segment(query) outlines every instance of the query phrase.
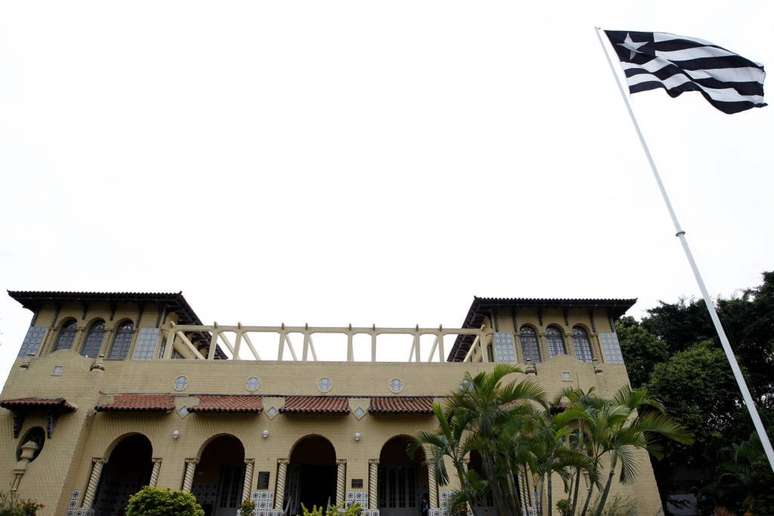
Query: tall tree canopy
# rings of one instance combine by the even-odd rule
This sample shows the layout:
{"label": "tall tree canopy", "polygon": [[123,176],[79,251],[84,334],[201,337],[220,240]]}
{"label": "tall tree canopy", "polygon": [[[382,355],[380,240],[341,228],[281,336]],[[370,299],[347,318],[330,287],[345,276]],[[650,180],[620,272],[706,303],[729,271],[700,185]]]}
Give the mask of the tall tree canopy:
{"label": "tall tree canopy", "polygon": [[[710,484],[720,473],[718,451],[722,448],[747,441],[752,431],[752,425],[704,304],[702,300],[682,300],[676,303],[661,303],[639,322],[630,317],[622,318],[617,327],[632,386],[645,386],[669,408],[671,414],[695,435],[697,441],[691,446],[669,444],[673,448],[665,461],[654,464],[662,492],[684,492],[690,483],[697,487]],[[774,393],[774,272],[764,272],[762,285],[744,290],[734,298],[717,300],[719,315],[764,420],[773,439]]]}

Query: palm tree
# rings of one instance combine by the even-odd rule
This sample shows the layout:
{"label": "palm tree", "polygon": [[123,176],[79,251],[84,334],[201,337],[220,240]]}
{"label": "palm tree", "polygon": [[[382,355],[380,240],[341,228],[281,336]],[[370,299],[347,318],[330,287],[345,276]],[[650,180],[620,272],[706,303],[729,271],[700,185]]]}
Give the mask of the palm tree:
{"label": "palm tree", "polygon": [[[602,493],[594,511],[595,516],[601,516],[609,494],[613,478],[620,466],[619,479],[623,482],[629,482],[636,477],[638,464],[635,455],[636,449],[645,449],[657,457],[660,453],[653,440],[653,436],[661,436],[685,444],[692,443],[692,437],[679,425],[667,416],[662,405],[656,400],[650,397],[645,389],[632,390],[629,386],[624,386],[616,394],[612,400],[607,400],[600,408],[588,407],[572,407],[557,417],[560,423],[575,421],[582,422],[584,438],[587,442],[589,457],[591,461],[591,470],[594,475],[600,471],[604,457],[608,457],[607,477]],[[581,515],[585,515],[589,506],[595,485],[593,481],[589,488]]]}
{"label": "palm tree", "polygon": [[455,469],[461,485],[460,491],[453,496],[453,504],[469,503],[475,515],[476,511],[472,500],[483,495],[486,485],[479,482],[477,478],[469,477],[465,464],[465,457],[470,451],[470,439],[465,436],[468,422],[463,413],[455,413],[442,407],[438,404],[433,404],[433,411],[439,428],[435,433],[421,432],[415,441],[409,444],[408,453],[413,456],[420,447],[425,446],[431,450],[430,466],[434,471],[435,476],[439,484],[446,485],[450,480],[444,459],[448,458]]}
{"label": "palm tree", "polygon": [[517,430],[522,425],[524,420],[534,418],[536,413],[535,404],[545,405],[545,393],[538,385],[528,380],[505,382],[505,376],[523,372],[515,367],[499,364],[490,372],[482,372],[473,377],[467,372],[464,384],[468,387],[453,394],[448,403],[449,410],[468,422],[468,429],[471,433],[470,439],[480,453],[485,476],[491,489],[498,514],[505,516],[519,513],[518,491],[514,478],[517,470],[511,462],[512,454],[509,446],[501,446],[504,438],[509,439],[515,435],[504,431],[508,429]]}
{"label": "palm tree", "polygon": [[[569,408],[582,411],[601,408],[605,401],[597,396],[594,386],[585,391],[581,388],[568,388],[563,389],[554,399],[551,405],[565,409],[562,405],[565,399],[569,402]],[[587,444],[584,440],[584,421],[580,418],[569,419],[560,417],[555,419],[555,424],[560,427],[572,427],[573,433],[569,437],[570,445],[573,449],[587,457]],[[574,474],[570,480],[569,498],[570,514],[575,515],[580,492],[581,475],[584,470],[589,474],[590,482],[597,482],[597,478],[592,469],[592,464],[590,460],[583,465],[577,465]]]}
{"label": "palm tree", "polygon": [[[573,428],[558,423],[547,410],[539,421],[538,429],[533,438],[532,453],[534,457],[531,468],[538,480],[539,490],[539,499],[542,499],[542,494],[545,487],[548,514],[551,514],[553,505],[552,478],[555,473],[564,481],[565,491],[568,491],[572,480],[580,471],[587,470],[591,467],[591,461],[587,455],[570,446],[570,436]],[[574,468],[576,475],[570,473]]]}

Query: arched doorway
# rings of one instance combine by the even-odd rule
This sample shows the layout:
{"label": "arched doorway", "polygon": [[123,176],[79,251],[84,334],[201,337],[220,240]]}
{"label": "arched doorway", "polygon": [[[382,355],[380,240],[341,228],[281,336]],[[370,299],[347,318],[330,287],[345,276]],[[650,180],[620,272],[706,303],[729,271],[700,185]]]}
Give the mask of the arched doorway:
{"label": "arched doorway", "polygon": [[148,438],[141,434],[131,434],[120,439],[111,451],[103,469],[93,507],[96,514],[107,516],[119,516],[124,515],[127,502],[130,497],[148,483],[152,470],[152,446]]}
{"label": "arched doorway", "polygon": [[240,440],[232,435],[224,434],[213,438],[205,445],[200,455],[196,468],[192,488],[192,492],[205,512],[205,516],[235,516],[241,504],[244,478],[244,448]]}
{"label": "arched doorway", "polygon": [[412,456],[408,454],[408,447],[415,440],[409,436],[396,436],[387,441],[382,448],[379,460],[378,483],[378,506],[381,516],[417,516],[423,514],[423,508],[428,509],[427,469],[424,452],[420,446]]}
{"label": "arched doorway", "polygon": [[288,474],[285,497],[287,509],[287,513],[293,515],[301,512],[301,504],[310,509],[315,505],[324,507],[329,504],[334,505],[336,501],[336,456],[334,446],[325,438],[318,435],[309,435],[297,441],[292,450],[289,461]]}

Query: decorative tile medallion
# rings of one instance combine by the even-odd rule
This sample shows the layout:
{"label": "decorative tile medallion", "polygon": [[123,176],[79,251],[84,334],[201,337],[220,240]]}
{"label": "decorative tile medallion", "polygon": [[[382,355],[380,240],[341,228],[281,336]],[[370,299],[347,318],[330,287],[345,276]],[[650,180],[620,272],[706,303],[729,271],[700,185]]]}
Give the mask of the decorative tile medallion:
{"label": "decorative tile medallion", "polygon": [[361,419],[366,415],[366,411],[361,407],[357,407],[354,411],[353,413],[354,415],[357,419]]}
{"label": "decorative tile medallion", "polygon": [[273,419],[278,413],[279,412],[277,408],[273,406],[270,406],[265,412],[266,415],[271,419]]}
{"label": "decorative tile medallion", "polygon": [[176,392],[180,392],[184,391],[187,387],[189,382],[186,376],[178,376],[175,381],[174,387]]}
{"label": "decorative tile medallion", "polygon": [[403,382],[398,378],[392,378],[389,382],[389,388],[392,393],[397,394],[401,392],[403,390],[404,386]]}
{"label": "decorative tile medallion", "polygon": [[261,388],[261,382],[260,378],[254,376],[249,378],[248,378],[246,382],[246,389],[251,392],[253,392]]}
{"label": "decorative tile medallion", "polygon": [[320,378],[318,385],[320,392],[326,393],[331,391],[332,387],[333,384],[331,379],[327,377],[322,377],[324,378]]}

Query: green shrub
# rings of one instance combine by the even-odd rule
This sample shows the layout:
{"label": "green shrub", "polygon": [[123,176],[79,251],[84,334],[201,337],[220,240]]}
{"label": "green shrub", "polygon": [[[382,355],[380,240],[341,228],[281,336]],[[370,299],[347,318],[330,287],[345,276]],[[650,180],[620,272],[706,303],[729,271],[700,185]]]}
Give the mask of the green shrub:
{"label": "green shrub", "polygon": [[360,516],[362,509],[359,504],[354,504],[351,506],[346,508],[342,505],[333,506],[329,505],[325,511],[323,507],[318,508],[315,504],[312,509],[307,509],[302,503],[303,516]]}
{"label": "green shrub", "polygon": [[240,507],[240,516],[252,516],[256,508],[256,506],[254,502],[248,499],[248,500],[243,501]]}
{"label": "green shrub", "polygon": [[192,494],[184,492],[146,486],[131,497],[127,503],[126,516],[204,516],[204,512]]}
{"label": "green shrub", "polygon": [[34,516],[37,514],[37,510],[44,507],[44,506],[31,499],[23,499],[18,497],[13,493],[0,492],[0,516]]}

